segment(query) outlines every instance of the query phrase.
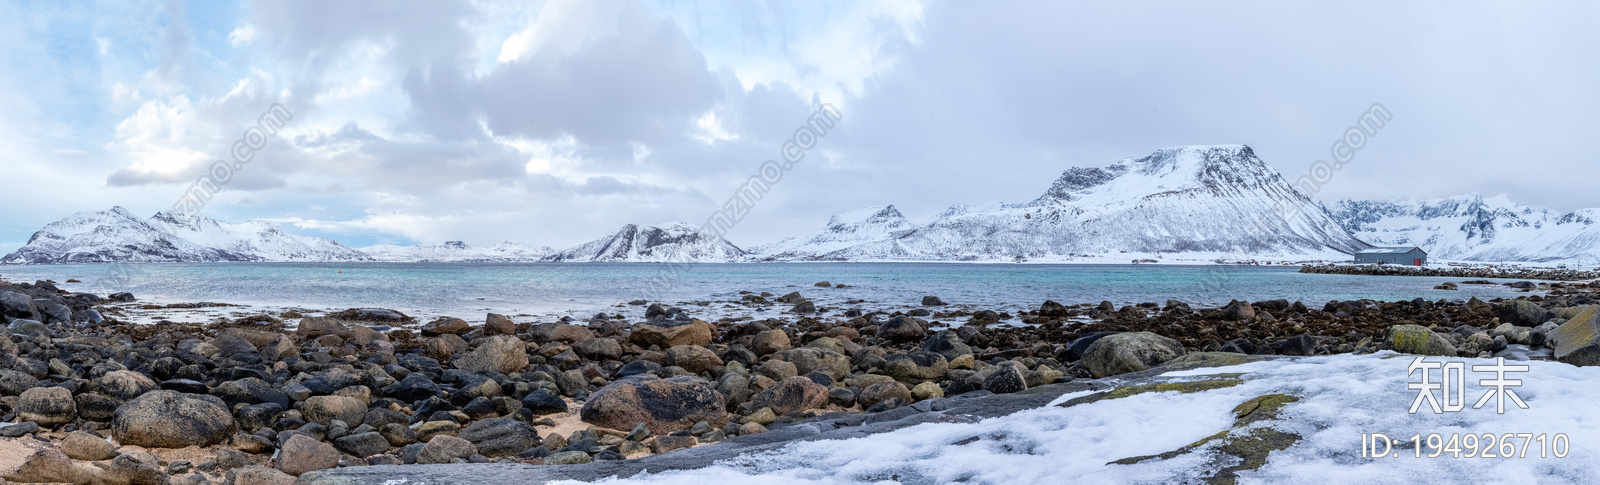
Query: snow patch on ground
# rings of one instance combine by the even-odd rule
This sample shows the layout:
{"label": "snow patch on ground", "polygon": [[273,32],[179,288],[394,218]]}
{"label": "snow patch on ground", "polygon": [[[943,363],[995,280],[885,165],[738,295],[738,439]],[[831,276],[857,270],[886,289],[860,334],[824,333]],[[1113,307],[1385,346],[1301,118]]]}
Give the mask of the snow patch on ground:
{"label": "snow patch on ground", "polygon": [[[1414,357],[1386,352],[1369,355],[1344,355],[1268,361],[1229,367],[1169,373],[1172,378],[1244,372],[1242,385],[1193,393],[1150,393],[1063,408],[1051,406],[971,423],[924,424],[888,433],[853,439],[794,443],[778,450],[722,461],[711,467],[601,480],[609,484],[796,483],[1169,483],[1198,481],[1210,473],[1211,445],[1170,460],[1151,460],[1133,465],[1108,465],[1114,460],[1175,450],[1233,426],[1233,408],[1243,402],[1265,394],[1284,393],[1301,398],[1282,409],[1279,420],[1255,423],[1300,435],[1303,439],[1288,449],[1272,452],[1265,467],[1240,473],[1240,483],[1590,483],[1596,475],[1600,448],[1600,421],[1588,417],[1600,395],[1600,369],[1533,360],[1529,372],[1507,376],[1524,380],[1516,391],[1531,407],[1498,414],[1490,407],[1436,415],[1426,410],[1413,415],[1406,412],[1416,392],[1407,390],[1407,367]],[[1572,447],[1566,458],[1538,458],[1534,451],[1525,458],[1413,458],[1409,446],[1402,445],[1400,458],[1362,458],[1361,435],[1372,431],[1407,440],[1412,434],[1491,433],[1567,434]],[[1487,390],[1476,383],[1487,374],[1468,372],[1468,406]],[[1471,365],[1492,364],[1490,359],[1450,359]]]}

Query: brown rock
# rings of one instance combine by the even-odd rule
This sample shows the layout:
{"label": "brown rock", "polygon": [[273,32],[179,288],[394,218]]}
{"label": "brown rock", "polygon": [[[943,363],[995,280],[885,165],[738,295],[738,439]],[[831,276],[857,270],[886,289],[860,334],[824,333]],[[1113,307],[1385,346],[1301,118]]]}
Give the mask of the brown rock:
{"label": "brown rock", "polygon": [[643,347],[648,347],[654,345],[664,349],[680,345],[698,345],[702,346],[711,344],[716,330],[712,324],[695,318],[690,323],[672,326],[663,326],[648,324],[635,325],[630,336],[631,341]]}
{"label": "brown rock", "polygon": [[98,461],[110,459],[116,455],[116,447],[100,436],[84,431],[75,431],[67,436],[62,442],[61,447],[62,452],[72,459],[87,461]]}
{"label": "brown rock", "polygon": [[345,422],[350,427],[358,426],[363,423],[367,411],[366,406],[361,400],[353,397],[333,395],[314,396],[307,399],[301,412],[306,420],[327,426],[335,419]]}
{"label": "brown rock", "polygon": [[125,370],[120,370],[107,373],[95,381],[100,391],[112,397],[123,400],[129,400],[157,388],[156,383],[148,377],[137,372]]}
{"label": "brown rock", "polygon": [[787,377],[753,397],[751,407],[756,408],[766,407],[779,414],[786,414],[825,407],[828,403],[829,389],[803,376]]}
{"label": "brown rock", "polygon": [[679,345],[667,349],[663,364],[667,366],[677,366],[696,374],[706,371],[723,364],[722,360],[712,351],[706,347],[695,345]]}
{"label": "brown rock", "polygon": [[781,330],[773,329],[775,330],[768,330],[757,333],[754,337],[752,350],[760,355],[764,355],[786,351],[791,348],[791,341],[787,334]]}
{"label": "brown rock", "polygon": [[283,446],[277,461],[277,466],[279,470],[290,475],[296,476],[313,471],[337,467],[340,454],[332,445],[320,441],[304,434],[295,434],[288,439]]}
{"label": "brown rock", "polygon": [[235,485],[293,485],[295,477],[272,468],[261,466],[247,466],[228,471],[229,482]]}
{"label": "brown rock", "polygon": [[486,319],[484,330],[486,335],[514,335],[516,332],[516,324],[509,318],[503,315],[492,313],[488,313]]}
{"label": "brown rock", "polygon": [[296,334],[307,339],[313,339],[325,335],[337,335],[342,337],[349,334],[350,328],[336,319],[331,317],[309,317],[302,318],[297,327]]}
{"label": "brown rock", "polygon": [[466,321],[459,318],[449,317],[443,317],[425,325],[420,329],[423,336],[436,336],[446,334],[453,334],[458,335],[470,332],[472,328]]}
{"label": "brown rock", "polygon": [[856,401],[865,409],[881,401],[891,398],[899,398],[908,403],[912,402],[913,397],[909,389],[898,381],[888,381],[872,385],[862,390]]}
{"label": "brown rock", "polygon": [[514,336],[502,335],[486,339],[478,348],[456,360],[454,364],[456,368],[473,372],[492,371],[504,374],[516,372],[527,366],[529,362],[525,344]]}

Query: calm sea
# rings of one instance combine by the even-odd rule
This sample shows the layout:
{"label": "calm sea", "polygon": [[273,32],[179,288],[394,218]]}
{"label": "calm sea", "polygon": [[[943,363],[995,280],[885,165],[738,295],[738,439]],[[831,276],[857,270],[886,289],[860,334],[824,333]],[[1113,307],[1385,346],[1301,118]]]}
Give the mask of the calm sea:
{"label": "calm sea", "polygon": [[[1461,278],[1397,277],[1303,274],[1294,267],[1235,266],[858,263],[696,264],[674,277],[658,264],[612,263],[535,263],[507,264],[421,263],[219,263],[211,264],[159,264],[0,266],[0,278],[13,281],[78,279],[83,282],[59,285],[68,291],[100,293],[131,291],[142,300],[162,303],[208,301],[275,307],[326,309],[379,306],[421,316],[446,315],[481,320],[485,311],[519,315],[589,315],[599,311],[619,311],[616,305],[641,298],[673,304],[711,300],[713,304],[686,309],[711,317],[745,310],[720,302],[739,299],[739,290],[784,294],[796,290],[824,305],[895,309],[918,305],[924,295],[935,295],[950,303],[998,310],[1034,309],[1047,299],[1070,304],[1108,300],[1120,305],[1176,299],[1199,305],[1220,305],[1234,298],[1252,301],[1284,298],[1319,305],[1329,300],[1370,298],[1375,300],[1488,298],[1518,294],[1501,285],[1461,285],[1459,291],[1433,290],[1436,284]],[[821,281],[846,284],[850,288],[820,288],[812,285]]]}

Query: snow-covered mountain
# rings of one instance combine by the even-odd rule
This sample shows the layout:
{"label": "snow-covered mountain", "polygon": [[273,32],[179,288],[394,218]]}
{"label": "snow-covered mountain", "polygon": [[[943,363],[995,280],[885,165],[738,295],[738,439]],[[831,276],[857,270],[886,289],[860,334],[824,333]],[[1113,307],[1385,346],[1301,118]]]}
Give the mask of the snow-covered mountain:
{"label": "snow-covered mountain", "polygon": [[48,225],[36,232],[24,246],[0,259],[0,263],[15,264],[123,262],[313,261],[362,261],[371,259],[364,254],[330,239],[289,234],[269,222],[253,221],[235,224],[212,220],[201,216],[185,218],[172,213],[159,213],[148,219],[141,219],[120,206],[108,210],[76,213]]}
{"label": "snow-covered mountain", "polygon": [[887,239],[898,233],[915,229],[915,225],[908,221],[893,205],[868,207],[837,214],[831,217],[823,231],[814,235],[792,237],[770,244],[752,248],[751,253],[775,259],[802,259],[817,255],[828,255],[866,242]]}
{"label": "snow-covered mountain", "polygon": [[1324,208],[1293,187],[1244,145],[1168,147],[1145,157],[1126,159],[1106,167],[1067,169],[1041,197],[1024,204],[999,204],[977,208],[954,206],[925,226],[912,226],[871,208],[838,215],[825,230],[814,236],[783,241],[765,247],[760,259],[881,261],[904,260],[1070,260],[1083,257],[1115,257],[1122,253],[1331,259],[1345,259],[1350,252],[1370,246],[1341,229]]}
{"label": "snow-covered mountain", "polygon": [[657,226],[628,224],[610,235],[559,252],[543,259],[552,262],[659,262],[680,261],[703,262],[734,262],[745,258],[746,252],[725,240],[700,231],[696,225],[680,222],[672,222]]}
{"label": "snow-covered mountain", "polygon": [[490,247],[472,247],[461,241],[447,241],[443,244],[408,246],[384,245],[369,246],[358,249],[377,261],[390,262],[530,262],[537,261],[554,253],[553,249],[547,246],[534,248],[512,241],[505,241]]}
{"label": "snow-covered mountain", "polygon": [[1583,209],[1565,213],[1547,208],[1516,205],[1504,195],[1487,198],[1472,194],[1432,200],[1394,199],[1383,201],[1343,200],[1335,203],[1332,215],[1345,230],[1370,243],[1383,246],[1419,246],[1435,259],[1481,261],[1522,261],[1543,262],[1568,260],[1591,265],[1600,261],[1600,209]]}

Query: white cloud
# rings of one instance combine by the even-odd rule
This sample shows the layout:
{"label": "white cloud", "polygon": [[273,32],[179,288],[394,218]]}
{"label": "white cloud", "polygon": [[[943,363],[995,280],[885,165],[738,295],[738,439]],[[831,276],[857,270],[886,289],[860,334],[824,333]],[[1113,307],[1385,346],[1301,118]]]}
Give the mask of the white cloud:
{"label": "white cloud", "polygon": [[228,37],[230,45],[236,48],[245,45],[249,44],[257,38],[258,33],[254,26],[248,24],[236,28],[231,32]]}

